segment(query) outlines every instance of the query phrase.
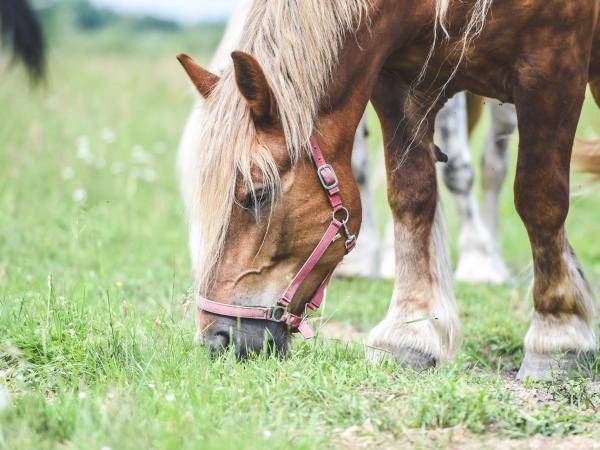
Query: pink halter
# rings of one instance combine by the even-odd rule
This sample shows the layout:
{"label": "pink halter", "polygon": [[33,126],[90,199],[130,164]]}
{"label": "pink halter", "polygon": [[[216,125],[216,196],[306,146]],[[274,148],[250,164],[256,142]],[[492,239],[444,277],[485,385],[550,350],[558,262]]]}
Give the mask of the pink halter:
{"label": "pink halter", "polygon": [[332,211],[332,220],[321,239],[309,257],[279,298],[276,305],[272,307],[239,306],[216,302],[205,298],[198,294],[196,301],[199,310],[222,316],[258,320],[268,320],[288,325],[292,332],[299,332],[304,338],[308,339],[315,336],[308,323],[308,309],[315,311],[320,307],[326,288],[330,281],[333,270],[327,275],[305,307],[305,313],[301,316],[290,313],[287,308],[297,291],[339,234],[341,228],[346,236],[345,246],[347,254],[356,246],[356,236],[350,233],[347,226],[350,216],[348,211],[343,205],[340,194],[338,178],[332,166],[326,163],[315,136],[311,136],[310,141],[313,162],[320,182],[327,194]]}

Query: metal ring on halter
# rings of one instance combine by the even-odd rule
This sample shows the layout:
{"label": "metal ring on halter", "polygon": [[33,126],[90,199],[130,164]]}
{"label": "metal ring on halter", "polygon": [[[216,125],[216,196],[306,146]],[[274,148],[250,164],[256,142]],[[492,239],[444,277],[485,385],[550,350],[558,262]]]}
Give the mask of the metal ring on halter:
{"label": "metal ring on halter", "polygon": [[[345,227],[348,222],[350,217],[350,214],[346,207],[342,207],[334,211],[332,214],[333,219],[338,221]],[[345,213],[345,217],[343,220],[339,220],[336,216],[336,214],[341,211]]]}
{"label": "metal ring on halter", "polygon": [[287,308],[283,306],[277,305],[272,308],[270,317],[268,319],[269,321],[281,323],[282,322],[287,312]]}

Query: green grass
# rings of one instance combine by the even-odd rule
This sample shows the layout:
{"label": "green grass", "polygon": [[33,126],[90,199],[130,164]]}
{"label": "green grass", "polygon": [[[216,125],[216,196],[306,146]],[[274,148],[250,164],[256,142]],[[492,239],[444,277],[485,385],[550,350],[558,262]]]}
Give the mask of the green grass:
{"label": "green grass", "polygon": [[[457,296],[464,327],[464,345],[449,365],[421,374],[401,370],[393,363],[367,364],[361,347],[336,341],[295,342],[290,356],[284,360],[262,357],[240,364],[230,354],[213,361],[206,350],[195,346],[185,226],[174,167],[177,141],[190,106],[187,83],[173,56],[191,42],[177,34],[164,36],[156,50],[139,43],[124,52],[107,45],[96,51],[92,40],[62,46],[51,55],[51,77],[45,89],[30,91],[22,71],[1,74],[0,105],[5,112],[0,123],[0,402],[8,391],[11,400],[0,414],[0,448],[14,449],[265,448],[321,448],[333,445],[343,430],[368,422],[375,432],[393,442],[409,430],[465,427],[473,433],[494,433],[519,439],[533,435],[564,436],[577,433],[599,438],[600,398],[594,384],[585,380],[569,380],[551,385],[529,384],[526,391],[545,393],[551,401],[541,404],[525,404],[507,383],[522,359],[522,338],[529,322],[528,275],[519,276],[516,285],[498,288],[457,285]],[[392,290],[392,283],[355,280],[333,282],[323,314],[328,319],[347,322],[366,332],[384,316]],[[600,244],[596,239],[599,195],[594,193],[574,199],[569,223],[571,238],[594,285],[600,281]],[[515,274],[527,268],[530,255],[524,231],[513,209],[508,186],[502,204],[502,236],[506,256]],[[593,105],[587,105],[581,134],[589,134],[598,115]],[[451,234],[455,236],[456,226],[452,205],[447,205]],[[373,127],[373,147],[380,138]]]}

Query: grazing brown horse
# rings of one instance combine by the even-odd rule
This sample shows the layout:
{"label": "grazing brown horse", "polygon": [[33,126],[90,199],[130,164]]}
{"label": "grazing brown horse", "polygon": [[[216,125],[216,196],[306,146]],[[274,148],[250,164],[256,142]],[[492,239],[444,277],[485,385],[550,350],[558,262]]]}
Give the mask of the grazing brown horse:
{"label": "grazing brown horse", "polygon": [[[388,181],[388,197],[395,224],[396,283],[388,314],[369,334],[370,354],[374,359],[393,354],[406,367],[429,367],[449,359],[457,347],[460,332],[438,202],[435,163],[445,156],[432,144],[434,117],[447,98],[462,90],[516,104],[520,139],[514,201],[530,237],[534,264],[534,315],[525,340],[525,357],[518,377],[548,378],[553,370],[574,367],[596,348],[594,297],[564,232],[569,203],[569,166],[575,132],[588,80],[597,95],[600,78],[599,0],[520,0],[255,0],[244,30],[242,51],[232,53],[233,65],[218,78],[183,55],[179,59],[204,98],[191,219],[201,240],[194,258],[199,291],[198,331],[204,342],[216,351],[232,343],[240,354],[268,347],[285,352],[290,330],[296,330],[309,302],[347,251],[348,235],[359,231],[361,212],[358,191],[351,171],[351,151],[355,131],[369,99],[373,102],[383,127]],[[311,255],[332,222],[330,203],[334,184],[349,213],[348,231],[333,239],[323,256],[315,260]],[[320,181],[310,158],[317,146],[337,174],[337,184],[319,157],[316,162],[326,176]],[[294,277],[294,296],[282,300],[282,295]],[[355,308],[361,308],[361,298],[355,298]]]}

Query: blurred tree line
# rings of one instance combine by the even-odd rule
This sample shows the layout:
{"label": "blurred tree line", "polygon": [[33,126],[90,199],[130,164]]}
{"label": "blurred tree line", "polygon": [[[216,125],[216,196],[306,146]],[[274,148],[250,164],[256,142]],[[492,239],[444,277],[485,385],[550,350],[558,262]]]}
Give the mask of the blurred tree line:
{"label": "blurred tree line", "polygon": [[86,1],[75,1],[72,6],[74,15],[74,23],[82,30],[92,30],[115,25],[121,23],[130,26],[133,31],[137,31],[154,30],[168,32],[178,31],[180,27],[177,23],[173,21],[152,16],[134,16],[124,17],[108,9],[99,8]]}
{"label": "blurred tree line", "polygon": [[101,51],[150,54],[155,54],[178,45],[181,51],[186,51],[202,55],[209,53],[217,46],[225,24],[199,24],[195,26],[183,26],[172,20],[146,15],[124,15],[109,9],[98,7],[87,0],[30,0],[41,18],[45,34],[51,49],[67,49],[73,51]]}

